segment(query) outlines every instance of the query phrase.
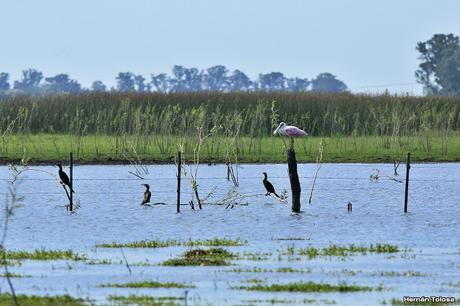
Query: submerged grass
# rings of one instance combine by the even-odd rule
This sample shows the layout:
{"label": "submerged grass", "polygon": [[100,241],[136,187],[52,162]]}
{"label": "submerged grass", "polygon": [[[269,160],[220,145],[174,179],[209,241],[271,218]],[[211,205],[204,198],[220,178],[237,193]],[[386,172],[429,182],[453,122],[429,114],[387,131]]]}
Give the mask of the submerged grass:
{"label": "submerged grass", "polygon": [[213,248],[208,250],[200,249],[196,249],[185,252],[181,257],[167,260],[161,263],[161,265],[166,266],[221,266],[230,265],[229,260],[237,258],[236,255],[222,248]]}
{"label": "submerged grass", "polygon": [[204,240],[190,240],[186,241],[172,240],[148,240],[138,241],[126,243],[119,243],[115,242],[96,245],[99,247],[110,248],[160,248],[174,246],[186,246],[190,247],[203,246],[244,246],[247,242],[239,239],[217,238],[218,237]]}
{"label": "submerged grass", "polygon": [[33,251],[18,251],[10,250],[12,251],[7,251],[6,255],[7,259],[12,260],[71,260],[76,261],[85,260],[86,258],[84,255],[76,254],[71,250],[55,250],[37,249]]}
{"label": "submerged grass", "polygon": [[357,253],[363,254],[372,253],[378,253],[376,254],[385,253],[395,253],[399,252],[398,246],[389,244],[383,244],[378,243],[374,244],[370,244],[369,246],[357,245],[351,244],[347,246],[340,246],[332,244],[327,247],[319,248],[312,247],[302,248],[298,251],[299,255],[307,255],[310,259],[319,256],[348,256]]}
{"label": "submerged grass", "polygon": [[132,282],[117,284],[106,284],[99,286],[102,287],[125,288],[193,288],[197,287],[195,285],[178,283],[174,282],[169,282],[147,281],[143,281],[141,282]]}
{"label": "submerged grass", "polygon": [[28,275],[24,275],[8,272],[9,273],[0,274],[0,277],[3,278],[9,277],[10,278],[29,278],[32,276]]}
{"label": "submerged grass", "polygon": [[292,282],[294,283],[278,284],[274,284],[266,285],[258,284],[250,286],[241,286],[236,288],[252,291],[280,292],[346,292],[367,291],[371,291],[373,288],[365,286],[349,285],[344,283],[336,285],[322,283],[308,282]]}
{"label": "submerged grass", "polygon": [[185,299],[184,297],[171,297],[167,296],[163,297],[154,297],[143,295],[139,295],[117,296],[111,295],[106,299],[116,305],[126,305],[149,306],[175,306],[182,305]]}
{"label": "submerged grass", "polygon": [[[23,295],[17,295],[18,302],[20,305],[35,306],[53,306],[57,305],[62,306],[83,306],[88,305],[88,301],[79,298],[75,298],[68,295],[50,296]],[[0,306],[9,306],[13,305],[11,295],[8,293],[2,293],[0,296]]]}

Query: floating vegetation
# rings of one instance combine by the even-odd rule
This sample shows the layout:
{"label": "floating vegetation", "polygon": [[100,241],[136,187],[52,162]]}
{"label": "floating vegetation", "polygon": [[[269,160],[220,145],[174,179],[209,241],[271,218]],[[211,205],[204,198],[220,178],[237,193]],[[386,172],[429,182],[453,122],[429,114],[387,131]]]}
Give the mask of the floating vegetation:
{"label": "floating vegetation", "polygon": [[269,269],[265,269],[257,267],[252,267],[254,268],[248,268],[244,269],[240,268],[236,268],[229,270],[224,270],[221,272],[226,272],[243,273],[266,273],[273,272],[273,270]]}
{"label": "floating vegetation", "polygon": [[[84,306],[88,304],[86,300],[78,298],[74,298],[68,295],[50,296],[23,295],[17,295],[18,304],[22,305],[33,306],[46,306],[50,305],[69,306]],[[2,293],[0,296],[0,305],[12,305],[12,298],[11,294],[7,293]]]}
{"label": "floating vegetation", "polygon": [[144,295],[140,295],[118,296],[111,295],[106,299],[117,305],[122,305],[155,306],[175,306],[182,305],[185,298],[183,297],[171,297],[167,296],[163,297],[153,297]]}
{"label": "floating vegetation", "polygon": [[110,259],[87,259],[86,261],[85,259],[85,264],[92,265],[108,265],[113,264],[112,260]]}
{"label": "floating vegetation", "polygon": [[165,261],[160,265],[169,266],[219,266],[230,265],[228,260],[237,258],[236,255],[222,248],[213,248],[208,250],[200,249],[195,249],[186,252],[179,258],[170,259]]}
{"label": "floating vegetation", "polygon": [[346,292],[367,291],[371,291],[373,288],[365,286],[349,285],[344,283],[336,285],[328,284],[324,283],[306,282],[292,282],[294,283],[264,285],[258,284],[251,286],[245,286],[235,287],[238,289],[242,289],[252,291],[282,292],[286,291],[287,292]]}
{"label": "floating vegetation", "polygon": [[7,277],[12,278],[28,278],[32,277],[29,275],[25,275],[17,274],[9,272],[8,273],[0,274],[0,277],[5,278]]}
{"label": "floating vegetation", "polygon": [[310,259],[319,256],[347,256],[351,255],[355,253],[365,254],[370,253],[378,253],[376,254],[385,253],[395,253],[399,252],[398,246],[389,244],[382,244],[378,243],[374,245],[372,243],[369,247],[365,246],[360,246],[352,244],[348,246],[340,246],[332,244],[326,247],[319,249],[314,247],[310,247],[299,249],[299,255],[307,255]]}
{"label": "floating vegetation", "polygon": [[286,238],[281,237],[279,238],[273,238],[273,240],[277,240],[282,241],[286,240],[291,241],[297,241],[308,240],[310,239],[299,237],[284,237]]}
{"label": "floating vegetation", "polygon": [[201,240],[195,240],[197,241],[190,240],[183,243],[182,245],[187,246],[193,247],[198,246],[243,246],[247,244],[247,241],[243,241],[239,239],[216,238],[215,238],[211,238],[213,239]]}
{"label": "floating vegetation", "polygon": [[31,252],[27,251],[7,251],[6,254],[7,259],[12,260],[10,259],[17,260],[71,260],[75,261],[86,260],[86,258],[84,255],[76,254],[71,250],[55,250],[37,249]]}
{"label": "floating vegetation", "polygon": [[146,281],[141,281],[143,282],[132,282],[117,284],[107,284],[99,286],[101,287],[125,288],[194,288],[197,286],[190,284],[186,284],[171,282]]}
{"label": "floating vegetation", "polygon": [[110,248],[159,248],[175,246],[186,246],[190,247],[203,246],[242,246],[248,243],[239,239],[235,239],[219,238],[218,237],[205,240],[191,240],[187,241],[169,240],[146,240],[127,243],[121,243],[115,242],[96,245],[99,247]]}
{"label": "floating vegetation", "polygon": [[303,269],[294,269],[290,267],[280,267],[278,268],[277,268],[276,272],[281,273],[311,273],[312,271],[312,269],[311,268]]}
{"label": "floating vegetation", "polygon": [[115,242],[102,244],[98,244],[97,247],[110,248],[160,248],[174,246],[179,246],[181,245],[179,241],[175,240],[167,240],[163,241],[159,240],[142,240],[144,241],[139,241],[127,243],[121,243]]}
{"label": "floating vegetation", "polygon": [[243,255],[246,260],[257,261],[264,261],[270,259],[270,258],[272,255],[272,253],[270,252],[244,252]]}
{"label": "floating vegetation", "polygon": [[394,277],[421,277],[430,276],[427,274],[416,271],[414,271],[408,270],[410,271],[399,272],[393,271],[389,271],[375,272],[371,274],[371,276],[375,276]]}

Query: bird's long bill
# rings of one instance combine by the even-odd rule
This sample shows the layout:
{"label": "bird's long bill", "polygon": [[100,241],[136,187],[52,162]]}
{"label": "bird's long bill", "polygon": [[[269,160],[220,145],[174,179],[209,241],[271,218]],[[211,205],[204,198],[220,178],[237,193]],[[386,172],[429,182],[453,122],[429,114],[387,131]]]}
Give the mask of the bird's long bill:
{"label": "bird's long bill", "polygon": [[279,127],[277,127],[273,133],[275,135],[278,133]]}

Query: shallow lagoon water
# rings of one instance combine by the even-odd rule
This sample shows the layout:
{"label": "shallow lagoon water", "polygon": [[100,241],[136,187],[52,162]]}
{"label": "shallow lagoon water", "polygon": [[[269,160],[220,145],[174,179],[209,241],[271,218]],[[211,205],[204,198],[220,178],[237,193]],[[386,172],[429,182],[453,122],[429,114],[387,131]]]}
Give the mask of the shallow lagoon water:
{"label": "shallow lagoon water", "polygon": [[[387,178],[393,174],[393,166],[388,164],[323,164],[318,176],[311,206],[307,203],[316,164],[299,164],[302,189],[302,214],[290,213],[290,191],[287,205],[264,195],[261,172],[266,171],[278,191],[290,190],[286,164],[245,164],[239,167],[240,194],[254,195],[230,209],[225,209],[225,205],[215,205],[233,186],[226,178],[226,165],[200,165],[198,179],[201,196],[214,189],[213,195],[201,210],[191,210],[188,205],[181,205],[181,214],[176,214],[176,168],[169,165],[150,165],[145,181],[128,174],[135,169],[131,166],[75,166],[74,172],[75,199],[81,204],[76,214],[70,215],[63,206],[67,203],[65,193],[56,180],[44,171],[57,173],[57,167],[45,166],[32,167],[35,171],[23,172],[18,192],[25,197],[24,206],[16,210],[8,231],[7,248],[16,250],[51,249],[71,249],[92,258],[112,259],[113,265],[90,265],[83,262],[61,261],[44,262],[24,261],[22,266],[12,267],[11,272],[33,276],[12,279],[18,293],[49,295],[68,293],[74,296],[91,298],[102,304],[108,295],[145,294],[155,296],[185,296],[185,289],[137,289],[99,288],[103,284],[145,280],[170,281],[194,284],[196,288],[188,289],[188,305],[268,304],[273,299],[299,304],[308,299],[323,304],[334,301],[340,305],[375,305],[393,298],[400,299],[404,296],[438,295],[460,297],[460,163],[412,164],[408,214],[403,214],[404,184]],[[214,237],[238,238],[247,241],[246,246],[226,248],[236,253],[269,253],[267,260],[253,261],[246,258],[232,261],[233,266],[217,267],[187,267],[135,266],[139,262],[154,264],[180,255],[188,247],[174,247],[150,249],[122,249],[132,269],[131,276],[123,261],[121,250],[95,247],[99,243],[137,241],[149,239],[205,239]],[[341,282],[371,287],[384,286],[382,291],[347,293],[290,293],[252,292],[231,288],[235,286],[247,285],[246,280],[255,278],[265,280],[268,284],[298,281],[310,281],[336,284]],[[333,243],[338,245],[378,243],[396,244],[402,251],[395,254],[372,254],[341,257],[319,257],[312,259],[302,256],[286,254],[288,247],[323,247]],[[308,273],[244,273],[228,272],[233,269],[251,269],[255,267],[272,270],[282,267],[312,270]],[[143,191],[142,182],[151,184],[153,202],[164,202],[166,205],[140,206]],[[0,166],[1,196],[7,193],[9,169]],[[182,203],[187,204],[192,196],[189,179],[183,178]],[[413,270],[423,276],[381,276],[385,272],[402,273]],[[368,178],[376,169],[380,171],[381,179],[373,182]],[[405,167],[401,164],[398,179],[404,180]],[[347,213],[347,204],[353,202],[353,213]],[[1,291],[8,290],[6,281],[1,281]],[[282,240],[296,237],[303,240]]]}

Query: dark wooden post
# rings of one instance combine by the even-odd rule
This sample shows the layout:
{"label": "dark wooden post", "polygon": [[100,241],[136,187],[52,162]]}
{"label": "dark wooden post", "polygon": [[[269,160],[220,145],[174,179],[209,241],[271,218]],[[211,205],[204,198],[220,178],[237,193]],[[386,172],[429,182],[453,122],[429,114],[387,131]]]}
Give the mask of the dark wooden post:
{"label": "dark wooden post", "polygon": [[69,199],[70,199],[69,208],[70,212],[74,211],[73,210],[73,173],[73,154],[71,151],[69,155],[70,163],[70,189],[69,194],[70,192]]}
{"label": "dark wooden post", "polygon": [[228,161],[226,162],[227,170],[227,181],[231,180],[230,179],[230,166]]}
{"label": "dark wooden post", "polygon": [[404,208],[404,212],[407,213],[408,209],[408,195],[409,181],[410,163],[410,153],[407,154],[406,170],[406,174],[405,191],[405,195]]}
{"label": "dark wooden post", "polygon": [[291,145],[287,152],[288,164],[288,168],[291,188],[292,194],[292,211],[297,213],[300,212],[301,203],[300,203],[301,189],[297,169],[297,164],[294,147],[294,141],[295,140],[291,139]]}
{"label": "dark wooden post", "polygon": [[178,164],[177,173],[177,213],[180,213],[180,201],[181,183],[181,153],[180,149],[177,153],[177,166]]}

